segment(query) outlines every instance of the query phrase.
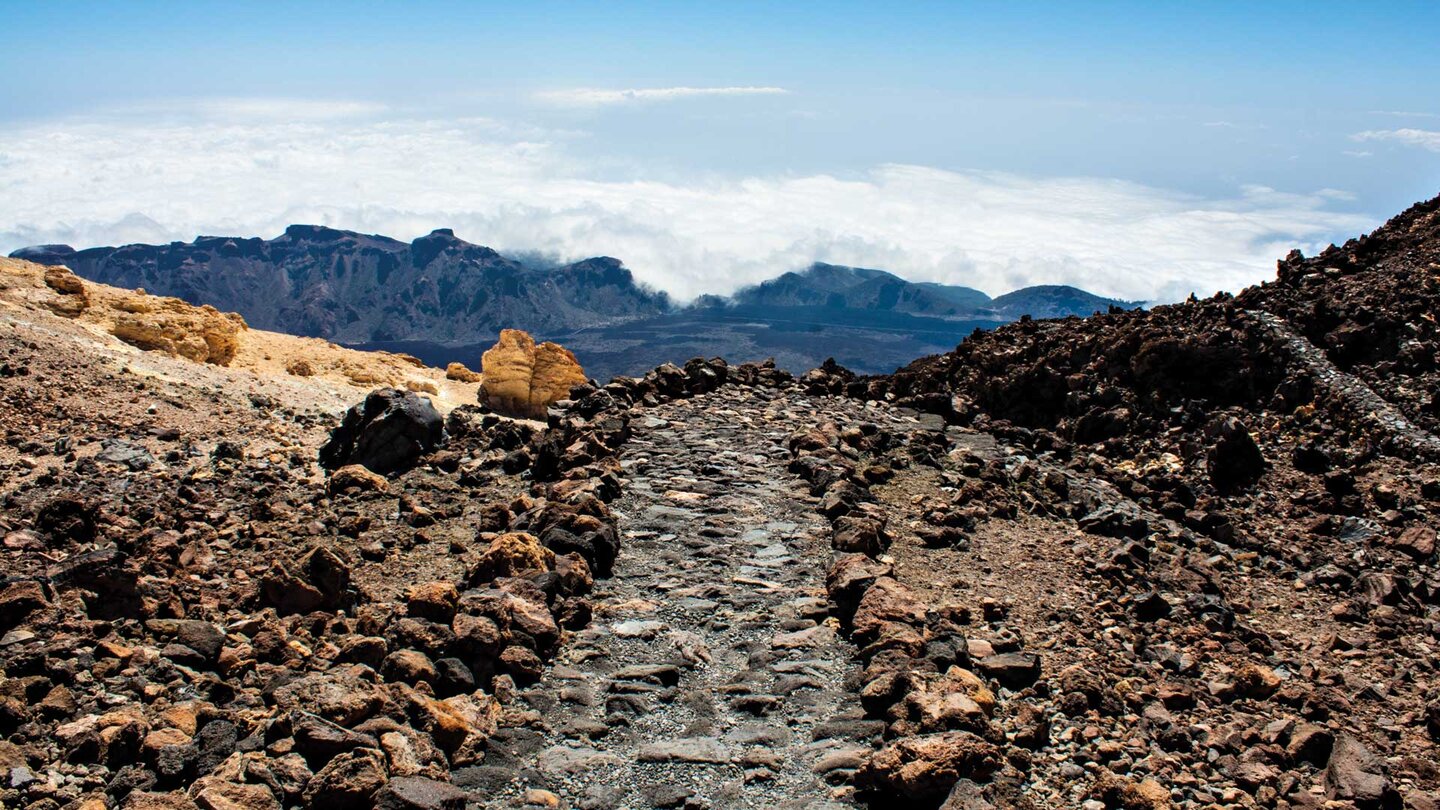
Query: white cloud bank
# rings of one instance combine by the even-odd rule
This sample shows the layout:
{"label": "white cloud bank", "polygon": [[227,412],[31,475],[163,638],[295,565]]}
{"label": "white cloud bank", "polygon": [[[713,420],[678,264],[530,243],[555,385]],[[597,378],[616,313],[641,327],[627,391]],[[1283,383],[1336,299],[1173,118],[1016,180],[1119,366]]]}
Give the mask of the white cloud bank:
{"label": "white cloud bank", "polygon": [[1403,128],[1391,130],[1373,130],[1361,132],[1351,136],[1354,141],[1386,141],[1399,143],[1405,145],[1418,147],[1431,151],[1440,152],[1440,131],[1431,131],[1412,128]]}
{"label": "white cloud bank", "polygon": [[1064,283],[1131,299],[1174,300],[1188,293],[1235,289],[1271,276],[1275,259],[1296,245],[1310,253],[1332,239],[1366,231],[1374,222],[1328,209],[1338,191],[1299,195],[1246,186],[1229,199],[1201,199],[1132,183],[1094,178],[1035,178],[992,172],[959,172],[909,165],[881,165],[856,176],[777,176],[683,182],[596,180],[556,139],[482,119],[384,121],[259,119],[246,123],[203,116],[157,123],[127,118],[52,122],[0,132],[0,253],[44,241],[91,245],[188,240],[199,234],[276,236],[290,223],[316,223],[410,239],[437,227],[453,227],[460,237],[503,250],[539,250],[570,258],[604,254],[622,258],[639,278],[684,298],[706,292],[725,292],[816,261],[886,268],[908,278],[971,285],[994,294],[1029,284]]}
{"label": "white cloud bank", "polygon": [[694,98],[736,96],[785,95],[790,92],[784,88],[768,86],[695,87],[677,86],[678,87],[618,89],[578,88],[536,92],[534,96],[536,100],[552,105],[590,107],[638,102],[663,102]]}

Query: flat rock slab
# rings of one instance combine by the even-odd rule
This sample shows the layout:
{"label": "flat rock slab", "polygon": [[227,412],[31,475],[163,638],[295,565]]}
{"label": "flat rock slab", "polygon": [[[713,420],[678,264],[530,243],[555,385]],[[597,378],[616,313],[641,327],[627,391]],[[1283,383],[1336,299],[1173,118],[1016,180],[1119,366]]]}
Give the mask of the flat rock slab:
{"label": "flat rock slab", "polygon": [[773,649],[798,649],[818,647],[833,642],[837,633],[831,628],[824,625],[818,625],[814,627],[793,632],[779,634],[773,637],[771,644]]}
{"label": "flat rock slab", "polygon": [[721,764],[728,764],[732,759],[732,754],[729,748],[715,737],[671,740],[643,745],[639,751],[639,760],[643,762],[679,762]]}

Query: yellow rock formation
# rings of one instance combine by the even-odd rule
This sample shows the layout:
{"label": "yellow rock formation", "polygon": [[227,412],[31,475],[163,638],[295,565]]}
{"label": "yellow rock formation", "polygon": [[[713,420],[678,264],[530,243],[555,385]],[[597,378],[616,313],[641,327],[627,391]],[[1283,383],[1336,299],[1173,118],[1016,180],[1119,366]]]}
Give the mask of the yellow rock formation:
{"label": "yellow rock formation", "polygon": [[470,383],[479,383],[482,379],[482,375],[470,369],[462,363],[456,362],[451,362],[446,369],[446,378],[452,380]]}
{"label": "yellow rock formation", "polygon": [[537,346],[529,334],[521,330],[506,329],[501,332],[498,343],[482,355],[482,381],[479,394],[481,403],[501,413],[528,418],[543,419],[547,406],[567,396],[571,387],[586,381],[585,373],[572,352],[556,344],[547,342]]}
{"label": "yellow rock formation", "polygon": [[[268,396],[301,409],[310,404],[343,409],[377,386],[400,387],[425,392],[442,412],[477,399],[478,382],[455,378],[406,354],[354,351],[317,338],[305,338],[248,328],[240,316],[137,290],[127,290],[83,280],[63,266],[46,266],[18,259],[0,258],[0,313],[19,322],[33,322],[57,341],[113,352],[136,371],[214,385],[213,371],[227,377],[239,374],[245,388],[260,387]],[[206,366],[204,375],[172,365],[177,361],[188,367],[197,362]],[[138,348],[145,359],[133,355]]]}
{"label": "yellow rock formation", "polygon": [[533,535],[523,532],[504,533],[493,539],[471,571],[471,582],[484,583],[499,577],[508,577],[530,572],[554,570],[556,557],[551,550],[542,546]]}
{"label": "yellow rock formation", "polygon": [[110,329],[111,333],[121,340],[142,349],[156,350],[198,362],[229,365],[238,350],[238,334],[248,327],[237,313],[221,313],[210,305],[196,307],[176,298],[132,294],[133,298],[120,302],[123,314],[116,314]]}

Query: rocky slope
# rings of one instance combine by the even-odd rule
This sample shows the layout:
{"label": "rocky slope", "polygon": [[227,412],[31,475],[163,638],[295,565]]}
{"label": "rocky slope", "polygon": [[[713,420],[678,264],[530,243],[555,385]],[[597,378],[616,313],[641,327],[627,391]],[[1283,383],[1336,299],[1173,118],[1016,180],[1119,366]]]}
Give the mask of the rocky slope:
{"label": "rocky slope", "polygon": [[404,354],[353,351],[325,341],[251,328],[239,315],[190,305],[180,300],[83,281],[62,267],[47,267],[22,260],[0,259],[0,309],[14,335],[34,338],[34,351],[66,355],[101,365],[106,370],[165,380],[186,390],[210,387],[230,393],[254,391],[257,396],[281,399],[300,410],[339,409],[378,385],[426,391],[445,407],[474,402],[479,380],[429,367]]}
{"label": "rocky slope", "polygon": [[[1406,394],[1425,371],[1338,352],[1323,337],[1380,320],[1352,314],[1320,331],[1292,312],[1403,313],[1395,334],[1428,335],[1406,298],[1433,256],[1428,203],[1391,222],[1343,273],[1370,274],[1368,284],[1279,281],[1256,292],[1142,311],[1006,325],[886,377],[859,377],[832,362],[796,378],[772,366],[699,359],[602,384],[578,384],[539,421],[510,421],[471,404],[435,407],[415,391],[377,389],[344,413],[240,394],[247,329],[229,366],[130,347],[74,311],[72,283],[39,267],[0,332],[5,580],[0,596],[0,802],[17,807],[790,808],[1431,808],[1440,794],[1439,570],[1435,551],[1440,469],[1432,434]],[[173,370],[167,377],[131,373],[142,362]]]}
{"label": "rocky slope", "polygon": [[1400,408],[1410,418],[1433,432],[1440,429],[1440,328],[1435,321],[1440,309],[1440,203],[1439,199],[1416,205],[1371,234],[1352,240],[1306,260],[1297,250],[1280,263],[1276,281],[1246,291],[1236,299],[1239,307],[1269,311],[1291,324],[1299,334],[1323,350],[1328,358],[1343,370],[1354,374]]}

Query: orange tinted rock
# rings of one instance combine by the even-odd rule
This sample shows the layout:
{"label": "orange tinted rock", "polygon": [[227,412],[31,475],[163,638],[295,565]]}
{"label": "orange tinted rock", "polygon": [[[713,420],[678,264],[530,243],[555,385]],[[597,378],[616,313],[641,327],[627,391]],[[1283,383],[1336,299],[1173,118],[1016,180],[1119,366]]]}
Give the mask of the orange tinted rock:
{"label": "orange tinted rock", "polygon": [[543,416],[545,410],[550,404],[568,397],[571,387],[587,382],[583,369],[573,353],[557,344],[546,342],[536,347],[534,371],[531,381],[529,403],[532,410]]}
{"label": "orange tinted rock", "polygon": [[492,541],[470,572],[469,582],[478,584],[491,581],[498,577],[507,577],[529,572],[554,570],[555,564],[555,554],[540,544],[535,536],[522,532],[513,532],[500,535]]}
{"label": "orange tinted rock", "polygon": [[160,351],[194,361],[228,366],[238,348],[238,334],[247,327],[243,319],[236,313],[222,313],[208,305],[196,307],[179,299],[136,294],[116,305],[120,311],[110,328],[111,333],[121,340],[144,350]]}
{"label": "orange tinted rock", "polygon": [[328,484],[329,492],[338,493],[350,490],[384,492],[389,490],[388,483],[385,478],[358,464],[351,464],[339,468],[332,474]]}
{"label": "orange tinted rock", "polygon": [[521,330],[505,329],[496,344],[482,355],[482,382],[479,392],[479,402],[498,412],[520,417],[542,419],[548,406],[566,397],[571,387],[586,381],[583,369],[571,352],[556,344],[544,343],[537,346],[529,334]]}
{"label": "orange tinted rock", "polygon": [[996,746],[971,733],[960,731],[915,736],[899,739],[877,752],[857,770],[856,782],[858,786],[914,800],[942,800],[960,779],[972,779],[983,782],[1003,766],[1003,757]]}
{"label": "orange tinted rock", "polygon": [[483,378],[481,374],[470,369],[462,363],[456,362],[450,362],[446,368],[446,378],[455,381],[469,383],[475,383],[480,382]]}

